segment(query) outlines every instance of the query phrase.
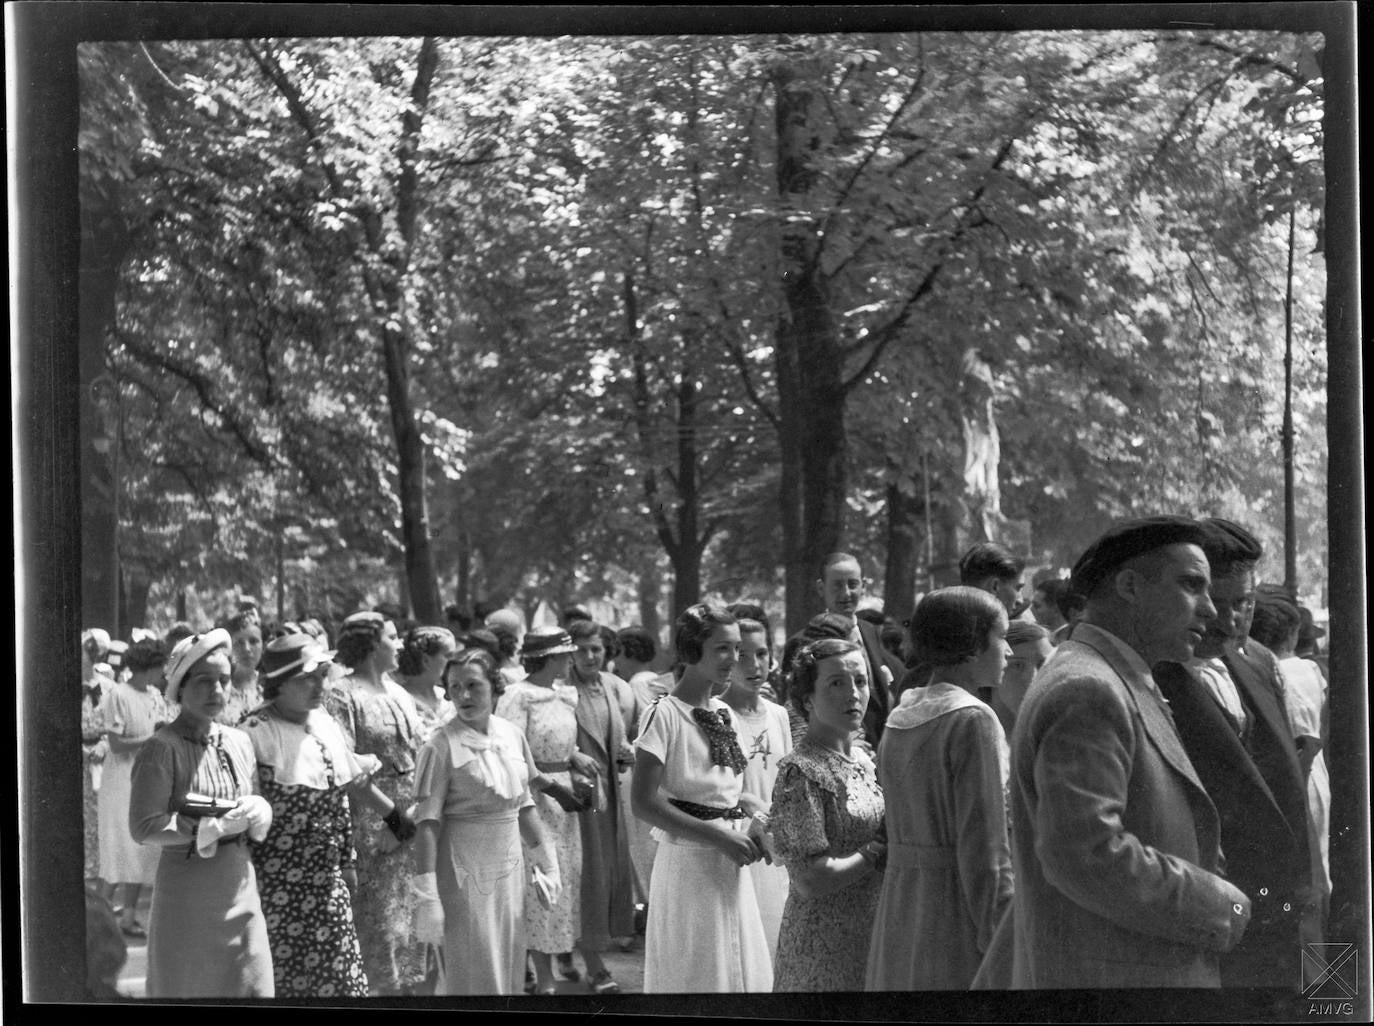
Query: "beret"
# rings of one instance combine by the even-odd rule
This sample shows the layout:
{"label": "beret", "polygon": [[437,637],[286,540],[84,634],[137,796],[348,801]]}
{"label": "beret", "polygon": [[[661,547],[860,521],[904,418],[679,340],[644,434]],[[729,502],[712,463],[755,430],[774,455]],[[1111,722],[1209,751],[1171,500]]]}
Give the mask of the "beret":
{"label": "beret", "polygon": [[1088,597],[1097,585],[1128,560],[1169,545],[1187,543],[1205,547],[1214,532],[1201,522],[1187,517],[1163,514],[1118,522],[1108,529],[1085,550],[1074,565],[1070,580],[1074,591]]}
{"label": "beret", "polygon": [[1257,562],[1263,554],[1263,548],[1260,542],[1247,530],[1234,522],[1220,518],[1211,517],[1202,521],[1208,530],[1209,539],[1202,545],[1210,563],[1224,564],[1237,562]]}

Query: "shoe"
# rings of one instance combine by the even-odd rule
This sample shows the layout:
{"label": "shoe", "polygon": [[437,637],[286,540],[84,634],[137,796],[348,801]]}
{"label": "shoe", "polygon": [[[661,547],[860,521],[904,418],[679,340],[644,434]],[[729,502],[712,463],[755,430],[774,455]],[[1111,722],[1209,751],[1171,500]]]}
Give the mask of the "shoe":
{"label": "shoe", "polygon": [[558,971],[563,977],[571,982],[578,982],[581,978],[581,972],[574,966],[571,953],[564,953],[557,956]]}
{"label": "shoe", "polygon": [[594,976],[590,982],[592,990],[599,994],[620,993],[620,986],[612,977],[608,970],[603,969]]}

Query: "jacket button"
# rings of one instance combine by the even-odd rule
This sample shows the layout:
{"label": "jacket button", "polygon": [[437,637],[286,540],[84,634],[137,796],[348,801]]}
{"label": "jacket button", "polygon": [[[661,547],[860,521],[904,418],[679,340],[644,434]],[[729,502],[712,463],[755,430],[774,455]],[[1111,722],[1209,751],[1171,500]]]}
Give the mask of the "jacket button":
{"label": "jacket button", "polygon": [[1292,906],[1290,902],[1285,902],[1282,907],[1284,912],[1289,912],[1292,910]]}
{"label": "jacket button", "polygon": [[1243,912],[1243,906],[1239,903],[1235,903],[1233,906],[1233,910],[1236,915],[1241,915]]}
{"label": "jacket button", "polygon": [[1260,896],[1267,896],[1270,890],[1266,887],[1261,887],[1258,892]]}

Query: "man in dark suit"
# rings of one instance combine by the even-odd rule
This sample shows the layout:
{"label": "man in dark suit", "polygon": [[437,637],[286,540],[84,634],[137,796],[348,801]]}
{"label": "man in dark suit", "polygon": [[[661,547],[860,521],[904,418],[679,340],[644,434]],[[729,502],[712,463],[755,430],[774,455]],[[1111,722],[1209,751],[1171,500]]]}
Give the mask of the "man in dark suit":
{"label": "man in dark suit", "polygon": [[1304,923],[1304,915],[1313,903],[1305,783],[1284,707],[1276,659],[1246,632],[1255,597],[1255,566],[1262,554],[1261,544],[1241,526],[1215,518],[1205,521],[1212,535],[1204,547],[1211,571],[1210,595],[1218,613],[1189,661],[1158,663],[1153,674],[1170,703],[1183,745],[1220,816],[1225,875],[1253,901],[1255,919],[1241,943],[1221,960],[1222,985],[1229,987],[1299,987],[1303,941],[1320,941],[1315,917]]}
{"label": "man in dark suit", "polygon": [[[1208,595],[1208,564],[1200,545],[1208,534],[1196,520],[1162,515],[1119,523],[1090,546],[1073,568],[1073,587],[1088,599],[1084,619],[1033,679],[1017,717],[1012,742],[1010,793],[1012,854],[1016,883],[1011,916],[997,932],[1003,941],[1012,934],[1010,985],[1016,988],[1218,987],[1218,956],[1236,945],[1248,926],[1251,902],[1221,875],[1218,813],[1194,771],[1148,667],[1162,659],[1187,660],[1214,613]],[[1002,960],[1004,945],[995,941],[988,958]]]}
{"label": "man in dark suit", "polygon": [[869,672],[870,688],[869,705],[864,717],[865,741],[876,748],[892,704],[892,686],[905,670],[902,662],[882,645],[880,628],[857,617],[859,603],[866,593],[866,585],[858,558],[846,553],[833,553],[825,559],[817,585],[828,611],[845,619],[852,640],[861,646]]}

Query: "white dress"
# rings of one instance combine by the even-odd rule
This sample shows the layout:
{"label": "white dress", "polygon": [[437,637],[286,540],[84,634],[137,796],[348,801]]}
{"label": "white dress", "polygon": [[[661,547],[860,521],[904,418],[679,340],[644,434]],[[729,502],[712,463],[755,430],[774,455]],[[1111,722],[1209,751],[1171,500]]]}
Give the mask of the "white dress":
{"label": "white dress", "polygon": [[[1300,657],[1293,656],[1280,659],[1279,664],[1285,685],[1285,703],[1295,737],[1309,736],[1320,739],[1322,711],[1327,702],[1327,683],[1314,663]],[[1331,890],[1329,850],[1330,782],[1324,753],[1319,751],[1313,762],[1308,776],[1309,836],[1315,886],[1322,897],[1330,896]]]}
{"label": "white dress", "polygon": [[[147,885],[153,883],[160,853],[158,848],[135,841],[129,829],[132,772],[138,750],[120,753],[111,747],[104,762],[101,785],[97,796],[100,863],[100,875],[106,882]],[[118,683],[108,689],[100,703],[100,718],[106,734],[128,739],[152,737],[156,724],[169,722],[160,692],[151,687],[141,692],[127,683]]]}
{"label": "white dress", "polygon": [[[730,993],[772,991],[773,967],[750,873],[712,846],[653,828],[658,844],[650,890],[645,944],[644,993]],[[707,735],[692,717],[690,706],[670,694],[657,702],[646,718],[635,744],[637,751],[654,755],[664,766],[660,789],[665,796],[716,808],[736,806],[743,788],[743,776],[711,763]],[[709,710],[731,712],[720,700],[711,699]],[[722,830],[732,829],[724,819],[705,821]]]}
{"label": "white dress", "polygon": [[[769,802],[778,773],[778,761],[794,749],[788,712],[779,704],[761,699],[757,710],[751,714],[731,710],[732,724],[748,764],[743,776],[743,790]],[[789,885],[789,876],[785,865],[760,860],[747,867],[752,879],[771,957],[776,954],[777,939]],[[736,829],[746,830],[749,820],[735,820]]]}

